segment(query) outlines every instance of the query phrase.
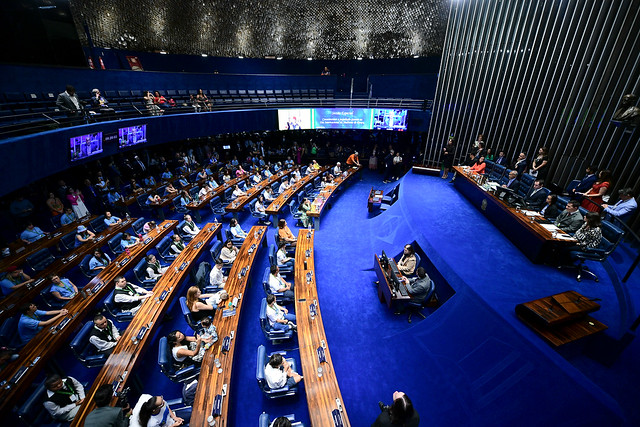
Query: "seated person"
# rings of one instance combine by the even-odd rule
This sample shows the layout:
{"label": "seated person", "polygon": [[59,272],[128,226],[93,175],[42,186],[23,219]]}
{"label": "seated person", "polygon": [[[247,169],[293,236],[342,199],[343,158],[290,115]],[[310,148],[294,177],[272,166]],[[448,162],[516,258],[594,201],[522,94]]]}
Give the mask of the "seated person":
{"label": "seated person", "polygon": [[[68,312],[66,309],[47,311],[38,310],[36,305],[32,303],[24,304],[20,309],[21,315],[18,324],[18,333],[22,343],[26,343],[45,327],[51,325],[59,319],[65,316]],[[44,316],[54,316],[49,319],[44,321],[40,320]]]}
{"label": "seated person", "polygon": [[181,253],[184,250],[185,246],[183,241],[180,235],[178,234],[174,234],[171,238],[172,242],[170,248],[170,250],[173,255],[177,255]]}
{"label": "seated person", "polygon": [[223,173],[223,182],[225,182],[225,183],[231,180],[230,172],[227,170],[226,169]]}
{"label": "seated person", "polygon": [[242,229],[238,222],[234,217],[230,221],[230,231],[234,238],[243,239],[247,238],[247,233]]}
{"label": "seated person", "polygon": [[233,199],[235,199],[241,196],[247,195],[245,194],[247,193],[240,189],[239,185],[236,184],[234,187],[232,194]]}
{"label": "seated person", "polygon": [[60,278],[57,274],[52,274],[47,277],[52,283],[49,291],[53,297],[57,300],[65,303],[70,300],[78,294],[78,289],[69,279],[65,278]]}
{"label": "seated person", "polygon": [[155,192],[151,192],[148,197],[146,201],[146,205],[152,205],[161,203],[162,200],[160,196]]}
{"label": "seated person", "polygon": [[98,354],[111,354],[117,343],[120,337],[120,333],[111,320],[107,319],[102,313],[99,313],[94,316],[93,322],[94,324],[89,341],[97,350]]}
{"label": "seated person", "polygon": [[485,160],[484,156],[480,156],[478,159],[470,169],[471,174],[472,173],[483,174],[485,170],[486,166]]}
{"label": "seated person", "polygon": [[130,181],[131,193],[134,194],[138,195],[144,192],[144,190],[138,183],[135,178],[132,178]]}
{"label": "seated person", "polygon": [[100,90],[96,88],[92,90],[92,96],[90,99],[91,110],[97,113],[106,114],[112,114],[116,111],[112,108],[109,108],[108,103],[105,97],[101,95]]}
{"label": "seated person", "polygon": [[265,201],[269,203],[273,202],[275,200],[275,196],[271,187],[269,186],[267,186],[264,191],[263,194]]}
{"label": "seated person", "polygon": [[207,197],[211,190],[208,186],[204,185],[200,188],[200,189],[198,193],[198,199],[201,200],[202,200]]}
{"label": "seated person", "polygon": [[167,271],[168,267],[163,267],[157,259],[154,254],[150,254],[146,256],[147,267],[146,268],[146,275],[147,279],[156,281]]}
{"label": "seated person", "polygon": [[29,222],[26,227],[24,231],[20,235],[21,240],[26,243],[32,243],[46,236],[48,234],[44,232],[39,228],[33,225],[33,223]]}
{"label": "seated person", "polygon": [[623,217],[627,215],[631,215],[637,208],[637,203],[634,197],[633,188],[627,187],[628,188],[623,188],[618,191],[619,195],[619,201],[614,205],[602,204],[605,214],[618,218]]}
{"label": "seated person", "polygon": [[180,206],[184,207],[193,202],[193,199],[187,190],[182,190],[179,199]]}
{"label": "seated person", "polygon": [[293,182],[302,180],[301,179],[301,174],[300,169],[299,167],[295,167],[297,168],[292,172],[291,176],[292,182],[291,182],[293,185]]}
{"label": "seated person", "polygon": [[206,185],[209,189],[209,191],[214,191],[219,185],[214,178],[210,178],[206,181]]}
{"label": "seated person", "polygon": [[99,387],[94,395],[93,401],[97,407],[86,416],[84,427],[127,427],[129,424],[129,419],[127,416],[132,409],[128,406],[125,408],[109,406],[113,395],[113,389],[111,384],[104,384]]}
{"label": "seated person", "polygon": [[278,222],[278,235],[280,239],[284,241],[288,245],[296,246],[297,240],[288,227],[285,219],[280,219]]}
{"label": "seated person", "polygon": [[569,247],[563,247],[563,251],[560,257],[560,262],[563,264],[570,262],[570,252],[575,251],[585,251],[589,249],[597,248],[600,244],[602,240],[601,219],[599,213],[595,212],[588,212],[584,218],[584,221],[581,227],[575,232],[574,237],[577,241],[576,245]]}
{"label": "seated person", "polygon": [[403,275],[408,276],[413,275],[415,271],[416,267],[416,263],[415,250],[410,244],[406,244],[403,250],[403,254],[397,264],[398,269]]}
{"label": "seated person", "polygon": [[268,167],[265,167],[263,170],[263,175],[265,178],[269,178],[273,175],[271,171],[270,171]]}
{"label": "seated person", "polygon": [[197,179],[198,181],[207,179],[208,178],[207,171],[204,169],[203,169],[197,173]]}
{"label": "seated person", "polygon": [[311,167],[315,170],[319,170],[321,168],[319,164],[318,164],[316,160],[312,160],[310,167]]}
{"label": "seated person", "polygon": [[237,256],[239,250],[233,244],[232,240],[227,240],[221,250],[220,254],[220,258],[223,262],[225,261],[230,263],[234,262]]}
{"label": "seated person", "polygon": [[256,172],[256,173],[252,175],[251,180],[252,184],[257,184],[262,180],[258,172]]}
{"label": "seated person", "polygon": [[192,318],[196,323],[207,317],[215,315],[215,311],[222,303],[222,308],[224,307],[224,303],[230,298],[227,292],[223,290],[212,294],[202,294],[199,288],[195,286],[191,286],[187,291],[186,302],[187,306],[192,314]]}
{"label": "seated person", "polygon": [[152,296],[152,292],[148,291],[143,288],[127,282],[124,276],[117,276],[114,281],[115,282],[114,303],[115,307],[122,312],[134,314],[140,309],[144,300]]}
{"label": "seated person", "polygon": [[43,404],[45,408],[56,421],[64,421],[68,422],[73,420],[84,401],[85,395],[84,386],[73,377],[62,378],[57,374],[52,374],[45,379],[46,396]]}
{"label": "seated person", "polygon": [[290,156],[284,162],[284,166],[288,168],[292,167],[294,163]]}
{"label": "seated person", "polygon": [[544,181],[540,179],[536,179],[532,188],[525,198],[525,202],[529,208],[538,211],[542,208],[546,201],[546,196],[544,190],[543,192]]}
{"label": "seated person", "polygon": [[236,170],[236,178],[239,178],[246,174],[246,172],[243,168],[242,165],[238,165],[238,168]]}
{"label": "seated person", "polygon": [[164,197],[167,197],[176,194],[178,191],[173,185],[172,183],[168,183],[165,188],[164,193]]}
{"label": "seated person", "polygon": [[262,214],[266,214],[266,210],[264,204],[264,199],[262,195],[259,195],[255,204],[255,211]]}
{"label": "seated person", "polygon": [[173,178],[173,174],[169,171],[169,168],[166,168],[164,172],[161,174],[161,178],[164,180],[169,180]]}
{"label": "seated person", "polygon": [[200,229],[193,220],[190,214],[185,214],[184,216],[184,220],[185,222],[182,228],[183,231],[187,234],[192,237],[196,235],[200,232]]}
{"label": "seated person", "polygon": [[591,189],[593,185],[597,180],[597,173],[598,169],[596,165],[588,165],[585,170],[586,174],[579,182],[570,192],[570,196],[576,196],[576,199],[579,199],[578,193],[584,193]]}
{"label": "seated person", "polygon": [[[176,416],[162,396],[153,396],[149,394],[142,394],[133,409],[130,419],[129,427],[167,427],[183,425],[184,421],[182,418]],[[166,103],[163,105],[170,105]]]}
{"label": "seated person", "polygon": [[378,402],[381,412],[371,427],[395,426],[416,427],[420,426],[420,418],[418,413],[414,408],[411,401],[405,393],[396,390],[393,394],[393,402],[391,406],[385,406],[382,402]]}
{"label": "seated person", "polygon": [[576,200],[570,200],[567,204],[565,210],[560,213],[557,217],[554,223],[560,229],[567,233],[575,233],[583,224],[583,215],[579,212],[580,202]]}
{"label": "seated person", "polygon": [[65,208],[65,213],[61,215],[60,220],[61,225],[66,225],[71,223],[77,220],[77,218],[75,214],[71,208]]}
{"label": "seated person", "polygon": [[286,179],[287,178],[283,179],[278,189],[278,193],[281,194],[289,189],[290,187],[288,180]]}
{"label": "seated person", "polygon": [[143,182],[145,186],[145,187],[149,188],[154,187],[157,185],[155,178],[151,175],[150,175],[145,178],[144,178]]}
{"label": "seated person", "polygon": [[426,273],[424,267],[418,267],[417,272],[417,277],[410,279],[406,277],[403,277],[402,280],[406,286],[407,290],[411,297],[411,301],[422,304],[427,296],[431,291],[433,283],[429,277]]}
{"label": "seated person", "polygon": [[6,296],[25,285],[26,285],[35,281],[28,275],[23,272],[23,270],[17,268],[17,266],[9,266],[6,271],[4,278],[0,281],[0,285],[2,289],[2,294]]}
{"label": "seated person", "polygon": [[310,227],[313,223],[312,219],[306,214],[311,210],[311,203],[308,198],[304,198],[298,209],[301,214],[300,220],[302,223],[304,227]]}
{"label": "seated person", "polygon": [[108,192],[107,198],[109,205],[113,205],[117,202],[122,200],[123,199],[121,195],[114,189],[116,188],[110,188]]}
{"label": "seated person", "polygon": [[201,363],[204,354],[200,355],[200,351],[203,350],[205,340],[199,336],[198,337],[190,336],[186,336],[180,331],[177,330],[170,333],[167,338],[168,344],[172,354],[175,364],[183,365],[197,364]]}
{"label": "seated person", "polygon": [[89,230],[83,225],[81,225],[77,227],[77,233],[75,237],[75,247],[78,247],[87,242],[95,240],[95,234]]}
{"label": "seated person", "polygon": [[109,226],[121,224],[122,220],[118,217],[112,215],[110,211],[106,211],[105,213],[105,217],[104,221],[105,225]]}
{"label": "seated person", "polygon": [[278,389],[287,386],[291,387],[300,382],[303,378],[302,376],[292,370],[291,366],[283,357],[280,353],[274,353],[270,358],[268,363],[265,367],[264,372],[265,379],[270,389]]}
{"label": "seated person", "polygon": [[341,163],[339,162],[337,162],[335,167],[333,169],[333,175],[337,176],[341,174],[342,172],[341,167]]}
{"label": "seated person", "polygon": [[[178,179],[177,182],[180,187],[183,188],[189,185],[188,179],[186,174],[182,174]],[[171,185],[170,183],[169,185]]]}
{"label": "seated person", "polygon": [[293,257],[289,257],[288,254],[286,244],[283,240],[278,243],[278,249],[276,254],[277,260],[277,264],[280,265],[290,267],[293,269],[295,260]]}
{"label": "seated person", "polygon": [[508,179],[507,183],[502,185],[502,187],[508,188],[514,191],[515,192],[518,190],[520,183],[518,179],[517,180],[518,175],[517,171],[513,170],[509,172]]}
{"label": "seated person", "polygon": [[157,226],[156,222],[152,220],[147,222],[146,222],[143,227],[143,233],[148,234],[151,230],[156,228]]}
{"label": "seated person", "polygon": [[210,273],[209,280],[211,286],[218,288],[223,288],[226,282],[227,278],[223,274],[223,260],[219,258],[215,260],[215,264]]}
{"label": "seated person", "polygon": [[270,268],[269,282],[269,286],[272,293],[282,293],[284,297],[290,300],[293,300],[295,295],[293,289],[293,284],[286,281],[280,274],[279,269],[277,265],[272,265]]}
{"label": "seated person", "polygon": [[554,194],[549,194],[546,198],[545,203],[539,211],[540,215],[541,213],[545,219],[555,219],[558,215],[559,211],[557,205],[556,206],[557,200],[557,196]]}
{"label": "seated person", "polygon": [[134,246],[140,243],[140,239],[131,235],[130,233],[126,232],[124,232],[121,241],[121,246],[124,251],[125,251],[130,247]]}

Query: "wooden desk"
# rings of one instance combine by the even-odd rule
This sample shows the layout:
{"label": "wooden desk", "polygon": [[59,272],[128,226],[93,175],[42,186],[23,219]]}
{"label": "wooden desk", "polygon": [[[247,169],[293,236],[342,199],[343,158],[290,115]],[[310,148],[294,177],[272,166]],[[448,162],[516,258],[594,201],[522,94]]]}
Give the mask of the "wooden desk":
{"label": "wooden desk", "polygon": [[[79,294],[67,303],[65,307],[70,313],[64,318],[60,319],[50,327],[42,330],[19,351],[20,357],[0,372],[0,382],[7,381],[5,385],[0,388],[0,412],[10,410],[12,406],[17,400],[29,387],[50,358],[54,356],[62,345],[67,345],[72,336],[99,302],[114,288],[113,281],[116,277],[131,268],[153,247],[176,227],[177,220],[165,221],[147,235],[150,240],[144,244],[139,244],[130,248],[130,255],[120,254],[108,267],[103,270],[86,285]],[[20,378],[8,388],[12,380],[22,369],[26,369]],[[54,333],[55,328],[59,329]],[[67,322],[63,327],[63,322]]]}
{"label": "wooden desk", "polygon": [[227,189],[248,179],[248,175],[246,174],[241,177],[230,180],[224,184],[220,185],[213,191],[209,193],[203,198],[188,204],[186,207],[193,213],[197,221],[200,217],[199,210],[203,208],[215,197],[222,195]]}
{"label": "wooden desk", "polygon": [[[230,296],[230,301],[238,297],[235,315],[223,317],[223,310],[216,310],[213,322],[216,326],[220,339],[206,352],[202,362],[190,425],[195,426],[207,426],[207,419],[212,413],[216,395],[221,394],[223,385],[227,384],[227,394],[222,400],[221,415],[216,418],[216,427],[230,426],[228,410],[228,401],[232,394],[232,377],[233,360],[235,352],[235,341],[242,331],[237,330],[244,300],[243,295],[247,285],[254,261],[261,246],[266,246],[266,236],[267,226],[254,226],[249,231],[248,235],[240,249],[238,255],[231,268],[225,287]],[[234,337],[230,342],[229,352],[222,353],[222,344],[225,337],[229,337],[233,331]],[[220,360],[222,372],[219,373],[214,363],[216,358]],[[247,368],[249,361],[242,361],[242,368],[255,369],[254,367]],[[244,268],[244,275],[239,276]]]}
{"label": "wooden desk", "polygon": [[[298,330],[297,332],[304,385],[311,422],[314,426],[334,426],[332,411],[338,410],[337,399],[341,404],[342,408],[341,415],[344,426],[350,426],[350,424],[333,365],[319,307],[314,260],[314,230],[299,230],[297,241],[295,259],[295,311]],[[317,349],[324,346],[326,362],[320,364]],[[310,305],[316,306],[314,319],[310,314]],[[318,376],[318,367],[322,367],[322,377]]]}
{"label": "wooden desk", "polygon": [[92,254],[96,249],[106,245],[112,236],[129,228],[136,219],[132,218],[128,220],[123,220],[121,224],[111,226],[96,235],[96,240],[82,244],[82,245],[69,251],[65,256],[58,259],[32,278],[36,280],[28,286],[30,287],[25,286],[11,293],[0,302],[0,322],[16,314],[21,305],[32,301],[40,292],[51,284],[47,277],[51,274],[62,275],[81,263],[83,258],[88,254]]}
{"label": "wooden desk", "polygon": [[575,239],[568,240],[554,237],[552,233],[546,229],[539,223],[525,215],[498,198],[492,193],[479,186],[475,179],[477,174],[467,174],[462,167],[457,166],[453,167],[457,174],[453,185],[463,194],[499,229],[534,263],[540,263],[544,261],[544,257],[552,251],[555,247],[575,244]]}
{"label": "wooden desk", "polygon": [[348,179],[356,174],[362,168],[361,166],[356,168],[350,168],[334,179],[333,183],[323,188],[319,194],[311,204],[311,210],[307,212],[307,216],[312,217],[314,224],[314,229],[319,231],[320,217],[324,208],[331,197],[339,187],[342,184]]}
{"label": "wooden desk", "polygon": [[380,208],[382,199],[385,193],[381,190],[375,190],[372,186],[368,199],[368,204],[367,202],[368,210],[369,212],[373,212],[374,209],[378,209]]}
{"label": "wooden desk", "polygon": [[[121,392],[126,386],[128,380],[140,362],[142,357],[153,339],[156,330],[173,299],[178,296],[181,290],[180,286],[202,252],[207,250],[209,244],[215,234],[220,233],[220,224],[208,223],[202,227],[201,231],[186,245],[184,250],[178,255],[164,275],[158,280],[153,290],[153,296],[145,300],[129,325],[122,334],[116,346],[97,376],[90,390],[86,392],[85,402],[74,419],[72,426],[79,426],[83,425],[85,418],[95,407],[93,398],[98,388],[104,384],[112,384],[119,380],[119,385],[116,391]],[[117,398],[113,396],[111,404],[115,405]],[[141,338],[137,335],[146,328]]]}
{"label": "wooden desk", "polygon": [[28,244],[19,239],[9,244],[10,251],[11,255],[0,260],[0,271],[4,271],[8,267],[12,265],[19,266],[24,263],[29,256],[42,249],[57,246],[63,236],[76,230],[79,225],[83,225],[87,226],[91,221],[98,217],[94,215],[80,222],[76,221],[69,224],[64,225],[51,232],[48,237],[46,236],[34,242]]}
{"label": "wooden desk", "polygon": [[269,186],[292,173],[291,169],[286,171],[282,170],[268,178],[263,180],[249,189],[248,190],[246,195],[238,197],[226,206],[225,210],[232,213],[234,218],[238,219],[238,213],[242,211],[252,200],[258,197],[267,186]]}
{"label": "wooden desk", "polygon": [[555,346],[559,346],[607,329],[608,327],[587,314],[600,309],[600,305],[575,291],[568,291],[517,305],[515,311],[518,318],[531,328],[549,343]]}
{"label": "wooden desk", "polygon": [[303,177],[293,186],[286,191],[280,194],[265,210],[268,215],[272,215],[272,221],[274,228],[277,228],[278,216],[288,204],[293,196],[294,196],[303,189],[305,185],[313,181],[313,179],[329,169],[329,166],[324,166],[310,174]]}
{"label": "wooden desk", "polygon": [[[391,273],[391,264],[384,269],[377,254],[374,254],[374,270],[378,279],[378,294],[380,302],[385,303],[390,309],[395,301],[407,301],[412,299],[407,291],[407,295],[403,295],[399,292],[395,291],[390,282],[389,277]],[[406,286],[401,280],[398,285],[406,291]],[[400,281],[403,276],[399,271],[397,276]],[[395,263],[394,259],[389,257],[389,263]]]}

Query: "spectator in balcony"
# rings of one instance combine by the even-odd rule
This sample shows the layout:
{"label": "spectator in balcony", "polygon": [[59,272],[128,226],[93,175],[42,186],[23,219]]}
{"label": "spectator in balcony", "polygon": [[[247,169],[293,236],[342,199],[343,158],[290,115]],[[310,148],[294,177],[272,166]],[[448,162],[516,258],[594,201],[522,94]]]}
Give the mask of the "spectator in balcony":
{"label": "spectator in balcony", "polygon": [[67,199],[71,205],[74,212],[78,218],[83,218],[89,216],[90,214],[86,207],[84,203],[84,196],[80,190],[75,190],[72,188],[67,189]]}
{"label": "spectator in balcony", "polygon": [[328,76],[330,75],[330,71],[328,67],[327,68],[326,65],[321,73],[322,76]]}
{"label": "spectator in balcony", "polygon": [[157,105],[154,104],[154,98],[150,91],[145,91],[144,94],[143,98],[147,109],[150,113],[150,114],[154,116],[158,116],[163,114],[163,110]]}
{"label": "spectator in balcony", "polygon": [[204,108],[207,111],[211,111],[212,107],[212,105],[207,96],[204,94],[202,89],[199,89],[197,93],[196,99],[199,103],[203,109]]}
{"label": "spectator in balcony", "polygon": [[46,203],[51,212],[52,216],[56,216],[62,214],[64,211],[64,206],[61,200],[52,192],[49,193],[49,197],[46,202]]}
{"label": "spectator in balcony", "polygon": [[202,110],[202,106],[198,100],[197,99],[193,94],[188,95],[190,96],[189,102],[192,107],[193,107],[195,112],[199,112]]}
{"label": "spectator in balcony", "polygon": [[77,95],[74,87],[67,84],[65,92],[60,93],[57,98],[56,102],[56,106],[67,113],[67,116],[74,119],[83,118],[81,101]]}
{"label": "spectator in balcony", "polygon": [[101,95],[101,94],[98,88],[92,90],[92,97],[90,101],[92,111],[102,114],[114,114],[114,109],[108,107],[108,102],[105,97]]}

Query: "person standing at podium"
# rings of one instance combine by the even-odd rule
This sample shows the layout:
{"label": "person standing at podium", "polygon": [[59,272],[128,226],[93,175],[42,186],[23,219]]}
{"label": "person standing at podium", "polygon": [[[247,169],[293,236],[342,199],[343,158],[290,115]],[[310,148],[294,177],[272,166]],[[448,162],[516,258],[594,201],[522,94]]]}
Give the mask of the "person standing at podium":
{"label": "person standing at podium", "polygon": [[407,244],[404,248],[402,257],[400,259],[397,264],[398,269],[403,275],[408,276],[413,275],[415,271],[416,267],[416,262],[415,251],[411,244]]}

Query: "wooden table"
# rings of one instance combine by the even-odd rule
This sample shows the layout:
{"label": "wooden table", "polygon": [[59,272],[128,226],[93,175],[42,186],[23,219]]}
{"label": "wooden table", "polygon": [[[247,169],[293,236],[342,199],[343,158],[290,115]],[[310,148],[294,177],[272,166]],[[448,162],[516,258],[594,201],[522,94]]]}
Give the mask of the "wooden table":
{"label": "wooden table", "polygon": [[517,305],[515,311],[518,318],[531,328],[550,344],[558,346],[571,342],[607,329],[606,325],[587,315],[600,309],[600,305],[575,291],[568,291]]}
{"label": "wooden table", "polygon": [[292,168],[288,170],[282,170],[256,184],[248,190],[246,195],[238,197],[226,206],[225,210],[232,213],[234,218],[238,219],[238,213],[242,211],[251,201],[258,197],[267,186],[269,186],[287,176],[292,172]]}
{"label": "wooden table", "polygon": [[[390,282],[389,278],[392,273],[391,267],[391,263],[395,264],[395,259],[388,257],[389,265],[383,269],[380,259],[376,253],[374,256],[374,270],[378,279],[378,294],[380,302],[385,303],[390,309],[395,301],[407,301],[412,299],[407,291],[407,295],[402,295],[401,292],[397,292]],[[399,282],[399,286],[406,291],[406,285],[400,280],[403,276],[399,271],[397,275]]]}
{"label": "wooden table", "polygon": [[560,237],[554,237],[553,233],[545,228],[540,223],[516,209],[483,188],[476,182],[477,174],[467,174],[462,167],[455,166],[454,170],[458,173],[453,185],[463,194],[499,229],[534,263],[540,263],[544,261],[545,256],[551,253],[556,247],[576,244],[574,239],[564,239]]}
{"label": "wooden table", "polygon": [[353,176],[363,168],[361,167],[350,168],[342,174],[335,178],[333,183],[324,187],[312,203],[310,211],[307,212],[307,216],[312,218],[314,223],[314,229],[319,231],[320,221],[320,217],[325,206],[327,205],[330,198],[340,186],[342,184],[348,179]]}
{"label": "wooden table", "polygon": [[0,302],[0,322],[16,314],[21,305],[32,301],[40,292],[51,284],[48,275],[53,274],[62,275],[81,263],[83,258],[88,254],[92,254],[96,249],[106,245],[110,238],[130,227],[135,220],[135,217],[128,220],[123,220],[120,224],[111,226],[96,235],[96,240],[85,243],[71,250],[63,257],[59,258],[40,272],[32,277],[35,281],[31,284],[23,287],[11,293]]}
{"label": "wooden table", "polygon": [[373,212],[375,210],[373,209],[378,209],[380,208],[382,199],[385,193],[381,190],[376,190],[372,187],[370,192],[369,194],[367,206],[369,212]]}
{"label": "wooden table", "polygon": [[314,178],[320,175],[330,168],[328,166],[324,166],[310,174],[304,176],[293,186],[281,194],[265,209],[265,213],[272,216],[273,221],[272,221],[274,228],[277,228],[278,216],[288,204],[293,196],[294,196],[304,188],[306,184],[312,182]]}
{"label": "wooden table", "polygon": [[[216,395],[222,394],[223,384],[227,387],[227,395],[222,398],[221,414],[216,419],[216,427],[230,426],[228,408],[229,399],[232,395],[232,376],[233,360],[235,352],[235,341],[241,332],[237,329],[243,305],[244,295],[254,261],[261,246],[266,246],[266,238],[267,226],[254,226],[249,230],[248,235],[240,249],[237,257],[233,264],[224,288],[230,294],[230,301],[238,297],[235,315],[223,317],[223,310],[216,310],[213,321],[216,326],[220,339],[206,352],[202,362],[190,425],[195,426],[207,426],[207,419],[212,413]],[[228,352],[222,352],[222,346],[226,337],[230,338],[233,333]],[[247,368],[249,361],[243,360],[241,368],[246,369],[256,369],[252,366]],[[221,372],[215,365],[215,359],[219,359]]]}
{"label": "wooden table", "polygon": [[199,210],[203,208],[215,197],[222,195],[227,189],[248,179],[248,175],[246,174],[238,178],[235,178],[224,183],[220,185],[213,191],[209,193],[203,198],[185,205],[194,215],[197,221],[199,221],[200,215]]}
{"label": "wooden table", "polygon": [[[299,230],[297,241],[295,259],[295,311],[298,330],[297,332],[304,385],[311,422],[312,426],[334,426],[333,410],[341,415],[344,426],[349,426],[350,424],[333,365],[319,307],[314,260],[314,240],[315,230]],[[318,348],[323,348],[326,362],[319,363]],[[316,308],[313,319],[310,311],[312,305]],[[318,376],[318,368],[322,368],[322,377]],[[338,401],[342,410],[339,409]]]}
{"label": "wooden table", "polygon": [[8,267],[12,265],[19,266],[24,263],[29,256],[42,249],[49,248],[57,246],[63,236],[69,233],[76,231],[79,225],[83,225],[87,226],[91,221],[98,217],[94,215],[87,219],[80,221],[75,221],[69,224],[64,225],[53,231],[48,235],[34,242],[28,244],[19,239],[8,245],[11,255],[0,260],[0,271],[4,271]]}
{"label": "wooden table", "polygon": [[[104,384],[119,383],[115,391],[120,393],[126,386],[128,380],[140,362],[142,357],[153,340],[156,329],[171,303],[179,294],[181,290],[180,286],[202,252],[206,250],[210,242],[216,234],[220,232],[220,224],[208,223],[202,227],[201,231],[186,245],[184,250],[176,257],[165,274],[158,281],[153,289],[153,296],[145,300],[129,325],[123,333],[112,353],[99,373],[90,390],[86,391],[86,399],[73,421],[72,426],[79,426],[83,425],[85,418],[95,407],[93,398],[98,388]],[[117,397],[113,396],[111,404],[115,405]]]}
{"label": "wooden table", "polygon": [[157,227],[149,232],[144,238],[147,242],[130,247],[129,255],[122,253],[106,268],[104,269],[85,286],[80,293],[66,304],[65,308],[69,311],[68,315],[60,319],[50,327],[42,330],[19,351],[19,358],[0,372],[0,382],[7,381],[5,385],[0,388],[0,412],[11,410],[12,406],[23,393],[27,391],[49,359],[54,356],[61,346],[67,345],[75,331],[81,326],[97,304],[102,301],[113,288],[113,279],[134,266],[153,247],[176,227],[178,221],[170,220],[162,223]]}

